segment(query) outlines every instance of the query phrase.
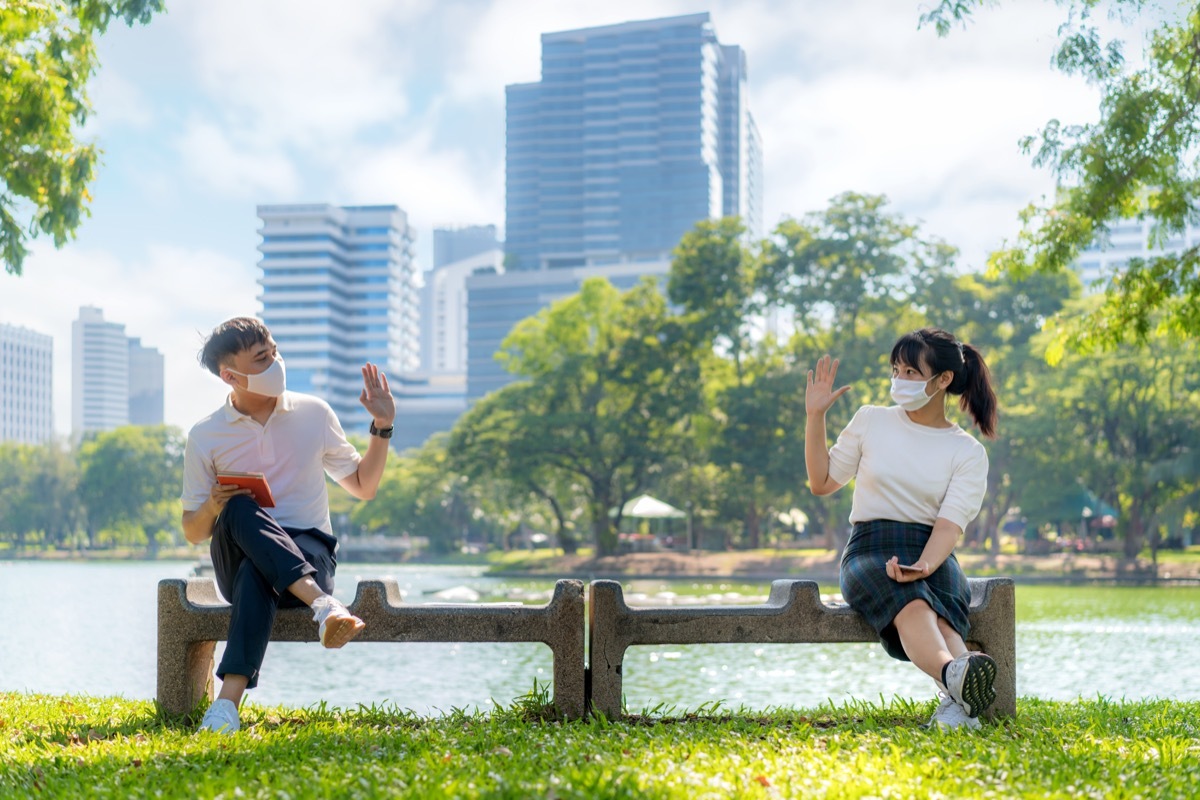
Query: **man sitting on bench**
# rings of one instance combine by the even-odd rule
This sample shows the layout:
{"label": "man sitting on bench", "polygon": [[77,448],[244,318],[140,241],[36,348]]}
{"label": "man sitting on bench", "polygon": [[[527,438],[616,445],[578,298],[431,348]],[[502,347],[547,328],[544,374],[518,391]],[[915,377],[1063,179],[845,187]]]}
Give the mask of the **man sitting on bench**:
{"label": "man sitting on bench", "polygon": [[[226,650],[216,673],[222,681],[220,692],[201,722],[200,729],[233,734],[240,726],[237,708],[246,689],[255,687],[278,608],[309,606],[319,627],[319,639],[325,648],[339,648],[357,636],[365,625],[332,596],[337,544],[330,521],[326,473],[357,499],[373,499],[385,467],[396,407],[385,375],[371,362],[362,367],[364,387],[359,400],[373,419],[366,456],[361,456],[347,440],[336,416],[325,400],[285,389],[285,367],[268,329],[257,319],[241,317],[220,324],[206,341],[200,354],[200,363],[232,388],[224,406],[192,427],[186,442],[182,499],[184,535],[194,545],[209,539],[217,586],[232,606]],[[218,472],[263,473],[276,505],[266,510],[251,497],[251,489],[218,483]]]}

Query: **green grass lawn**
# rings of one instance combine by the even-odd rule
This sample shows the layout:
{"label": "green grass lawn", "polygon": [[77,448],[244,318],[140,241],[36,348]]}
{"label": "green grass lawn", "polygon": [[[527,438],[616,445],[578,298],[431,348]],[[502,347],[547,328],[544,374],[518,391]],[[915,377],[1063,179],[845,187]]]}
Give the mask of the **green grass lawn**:
{"label": "green grass lawn", "polygon": [[355,710],[244,708],[244,729],[231,737],[192,733],[193,721],[163,718],[150,702],[0,693],[0,797],[372,798],[395,797],[689,798],[762,797],[1050,797],[1191,798],[1200,784],[1199,703],[1086,701],[1066,703],[1020,700],[1018,717],[977,731],[925,732],[916,727],[932,710],[933,703],[897,701],[804,711],[731,712],[712,706],[694,714],[635,716],[619,721],[556,722],[542,714],[542,692],[497,713],[424,718],[391,709],[364,706]]}

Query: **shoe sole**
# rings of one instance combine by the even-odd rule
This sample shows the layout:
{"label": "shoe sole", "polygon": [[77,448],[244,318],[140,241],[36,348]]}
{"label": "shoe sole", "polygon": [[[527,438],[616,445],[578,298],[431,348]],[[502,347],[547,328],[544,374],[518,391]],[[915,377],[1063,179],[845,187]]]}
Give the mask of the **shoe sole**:
{"label": "shoe sole", "polygon": [[963,678],[961,692],[964,708],[969,717],[975,718],[993,703],[996,697],[994,682],[997,672],[996,662],[989,655],[978,653],[970,655],[967,668]]}
{"label": "shoe sole", "polygon": [[321,643],[326,649],[336,649],[340,648],[355,638],[365,627],[365,623],[356,617],[350,616],[329,617],[326,621]]}

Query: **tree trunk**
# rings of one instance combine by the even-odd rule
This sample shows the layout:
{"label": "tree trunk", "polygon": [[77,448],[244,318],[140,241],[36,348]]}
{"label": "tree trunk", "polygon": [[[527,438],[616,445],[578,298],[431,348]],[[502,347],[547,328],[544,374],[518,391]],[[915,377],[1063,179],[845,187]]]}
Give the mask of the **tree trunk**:
{"label": "tree trunk", "polygon": [[761,544],[761,521],[756,504],[752,499],[749,504],[746,511],[744,520],[746,545],[749,549],[759,549]]}
{"label": "tree trunk", "polygon": [[608,513],[610,506],[606,498],[598,498],[590,503],[592,516],[593,532],[597,556],[606,556],[616,554],[617,546],[617,536]]}
{"label": "tree trunk", "polygon": [[1141,506],[1139,501],[1136,497],[1130,504],[1130,517],[1124,544],[1124,552],[1126,559],[1133,561],[1140,552],[1144,539],[1144,528],[1141,513]]}

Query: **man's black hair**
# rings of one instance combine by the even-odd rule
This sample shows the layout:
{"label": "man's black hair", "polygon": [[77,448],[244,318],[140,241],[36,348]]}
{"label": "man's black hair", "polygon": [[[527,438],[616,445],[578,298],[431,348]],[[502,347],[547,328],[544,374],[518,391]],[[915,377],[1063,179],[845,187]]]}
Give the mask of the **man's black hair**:
{"label": "man's black hair", "polygon": [[221,364],[238,353],[268,341],[271,333],[260,320],[248,317],[238,317],[219,324],[205,341],[198,358],[202,366],[219,377]]}

